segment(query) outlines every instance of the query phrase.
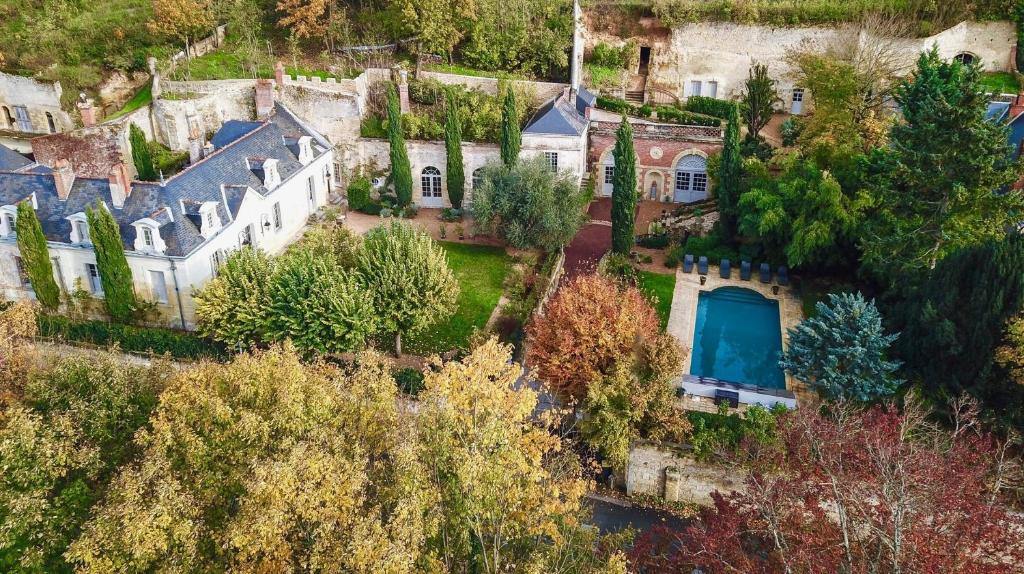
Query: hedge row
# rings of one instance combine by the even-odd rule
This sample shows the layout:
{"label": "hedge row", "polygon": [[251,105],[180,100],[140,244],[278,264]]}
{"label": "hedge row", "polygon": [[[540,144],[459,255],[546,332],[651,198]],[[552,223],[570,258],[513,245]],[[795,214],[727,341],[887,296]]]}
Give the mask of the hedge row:
{"label": "hedge row", "polygon": [[636,117],[648,119],[652,118],[652,114],[658,121],[675,124],[716,127],[721,127],[721,119],[712,116],[685,110],[670,106],[663,106],[653,107],[649,105],[636,105],[621,99],[604,96],[597,96],[597,107],[604,110]]}
{"label": "hedge row", "polygon": [[122,351],[140,353],[150,353],[158,355],[169,354],[176,358],[194,360],[206,358],[221,359],[228,357],[226,349],[220,344],[188,332],[156,328],[139,327],[102,321],[76,321],[66,317],[42,314],[38,314],[37,319],[40,336],[72,342],[82,342],[106,348],[116,343]]}
{"label": "hedge row", "polygon": [[716,117],[727,121],[731,111],[736,103],[729,100],[725,100],[703,96],[690,96],[686,102],[686,110],[692,112]]}

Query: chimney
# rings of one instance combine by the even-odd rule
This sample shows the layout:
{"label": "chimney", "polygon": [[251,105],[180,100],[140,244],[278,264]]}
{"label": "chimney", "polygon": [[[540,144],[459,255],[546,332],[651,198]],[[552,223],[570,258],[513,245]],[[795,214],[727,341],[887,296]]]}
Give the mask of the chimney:
{"label": "chimney", "polygon": [[570,103],[575,106],[575,98],[579,91],[581,79],[581,71],[583,55],[582,13],[578,0],[574,0],[573,5],[573,32],[572,57],[570,64],[571,79],[570,84]]}
{"label": "chimney", "polygon": [[84,93],[81,93],[77,106],[79,110],[83,126],[88,127],[94,126],[96,123],[96,111],[92,104],[93,104],[92,100],[87,98]]}
{"label": "chimney", "polygon": [[400,103],[400,112],[404,114],[410,111],[409,89],[408,80],[408,73],[404,70],[399,71],[400,76],[400,80],[398,88]]}
{"label": "chimney", "polygon": [[53,166],[53,175],[57,192],[60,200],[66,200],[70,193],[75,179],[75,175],[73,167],[67,159],[58,159]]}
{"label": "chimney", "polygon": [[131,192],[131,184],[126,164],[122,162],[111,167],[108,177],[109,186],[113,207],[119,209],[123,207]]}
{"label": "chimney", "polygon": [[264,119],[269,116],[273,109],[274,103],[273,91],[274,87],[273,82],[268,79],[257,79],[255,89],[255,98],[257,119]]}
{"label": "chimney", "polygon": [[274,68],[275,82],[279,91],[283,91],[284,87],[284,72],[285,72],[283,63],[281,61],[277,61]]}

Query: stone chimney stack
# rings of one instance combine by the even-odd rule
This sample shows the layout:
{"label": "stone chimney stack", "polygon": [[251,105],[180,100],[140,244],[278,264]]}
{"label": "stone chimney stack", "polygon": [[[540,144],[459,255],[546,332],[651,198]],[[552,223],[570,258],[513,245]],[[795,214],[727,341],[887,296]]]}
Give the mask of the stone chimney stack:
{"label": "stone chimney stack", "polygon": [[284,85],[284,73],[285,71],[283,63],[281,61],[277,61],[274,68],[275,82],[279,91],[279,92],[283,93]]}
{"label": "stone chimney stack", "polygon": [[274,85],[272,81],[268,79],[256,79],[255,93],[256,111],[257,119],[264,119],[268,117],[273,110],[274,102],[273,89],[274,91]]}
{"label": "stone chimney stack", "polygon": [[408,80],[408,72],[404,70],[399,71],[400,81],[398,87],[401,114],[408,113],[410,110],[409,87]]}
{"label": "stone chimney stack", "polygon": [[579,0],[574,0],[573,5],[573,40],[570,67],[571,78],[570,85],[570,103],[575,104],[575,98],[579,91],[581,82],[583,54],[584,50],[582,28],[582,12],[579,4]]}
{"label": "stone chimney stack", "polygon": [[130,195],[131,191],[131,183],[126,164],[122,162],[111,167],[108,177],[109,186],[113,207],[118,209],[123,208],[126,200]]}
{"label": "stone chimney stack", "polygon": [[81,93],[77,104],[84,127],[90,127],[96,125],[96,111],[93,105],[93,101],[86,97],[84,93]]}
{"label": "stone chimney stack", "polygon": [[58,159],[53,166],[53,175],[55,182],[57,192],[59,197],[62,201],[67,199],[71,190],[75,179],[75,175],[73,167],[67,159]]}

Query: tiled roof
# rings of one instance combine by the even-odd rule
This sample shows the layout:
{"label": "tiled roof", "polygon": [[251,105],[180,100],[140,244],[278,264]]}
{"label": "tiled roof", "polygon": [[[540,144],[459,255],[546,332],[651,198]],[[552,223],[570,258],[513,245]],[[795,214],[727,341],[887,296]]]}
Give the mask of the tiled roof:
{"label": "tiled roof", "polygon": [[545,134],[575,136],[582,135],[586,129],[587,121],[585,114],[585,109],[593,105],[596,98],[582,87],[574,103],[570,103],[565,93],[558,95],[539,109],[530,120],[522,133],[529,134]]}
{"label": "tiled roof", "polygon": [[33,162],[19,153],[5,146],[0,145],[0,171],[12,171],[29,165]]}
{"label": "tiled roof", "polygon": [[[161,224],[159,231],[167,246],[166,255],[187,256],[205,241],[198,231],[198,218],[188,217],[182,211],[182,203],[189,212],[191,207],[208,201],[217,202],[219,215],[225,224],[236,215],[247,186],[264,195],[270,193],[247,166],[246,159],[254,156],[278,159],[277,167],[282,182],[303,168],[297,157],[284,143],[284,138],[308,135],[323,143],[322,147],[313,146],[313,157],[319,157],[329,149],[329,144],[323,137],[303,124],[283,106],[276,104],[274,112],[267,121],[167,180],[164,184],[137,181],[132,183],[132,190],[122,209],[111,210],[119,224],[126,249],[134,249],[136,229],[130,224],[144,218],[152,218]],[[0,173],[0,205],[16,204],[35,193],[39,215],[46,237],[52,241],[65,242],[69,240],[70,224],[65,218],[101,201],[112,207],[108,179],[76,178],[66,201],[58,198],[53,174]],[[165,208],[170,208],[172,215],[168,215]]]}

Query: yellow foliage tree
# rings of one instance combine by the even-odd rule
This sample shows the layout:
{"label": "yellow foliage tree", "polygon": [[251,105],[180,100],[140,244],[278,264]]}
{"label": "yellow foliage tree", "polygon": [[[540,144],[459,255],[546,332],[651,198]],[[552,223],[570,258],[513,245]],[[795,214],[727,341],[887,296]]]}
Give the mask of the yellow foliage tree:
{"label": "yellow foliage tree", "polygon": [[148,29],[155,34],[177,38],[186,42],[204,32],[212,30],[215,20],[212,12],[210,0],[153,0],[154,17],[147,25]]}

